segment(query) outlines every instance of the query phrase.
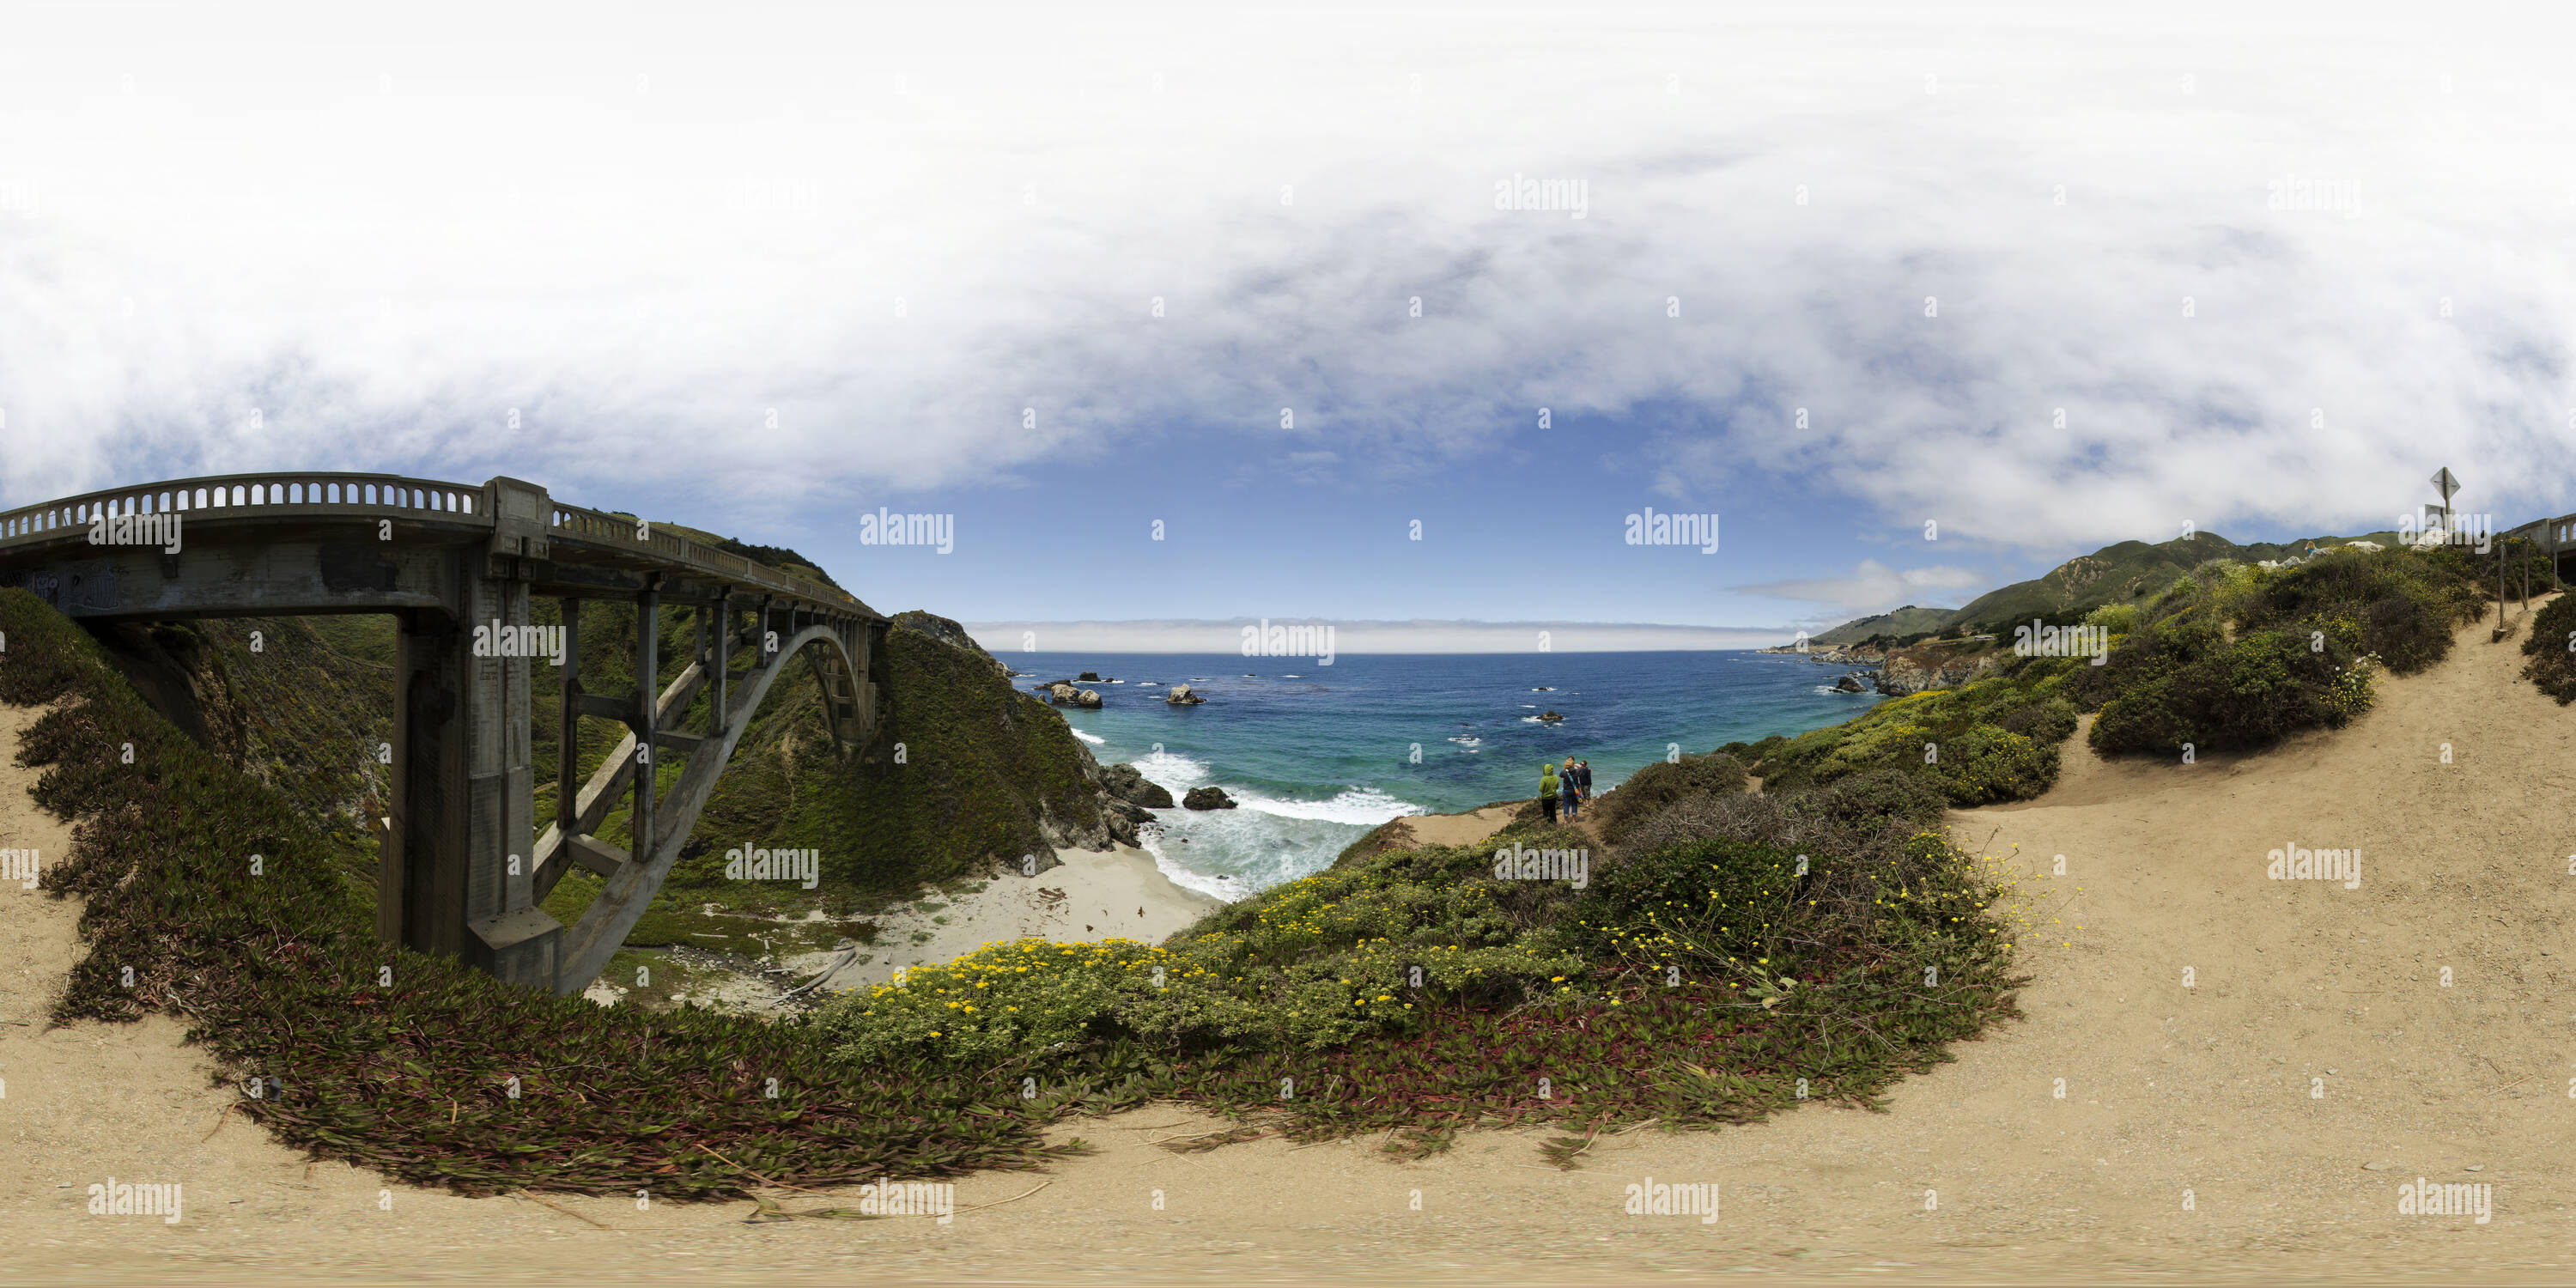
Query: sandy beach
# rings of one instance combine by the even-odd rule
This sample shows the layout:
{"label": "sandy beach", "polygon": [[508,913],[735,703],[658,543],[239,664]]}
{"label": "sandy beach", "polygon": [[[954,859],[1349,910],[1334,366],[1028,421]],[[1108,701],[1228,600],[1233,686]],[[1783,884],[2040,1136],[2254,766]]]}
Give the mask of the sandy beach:
{"label": "sandy beach", "polygon": [[[880,917],[877,944],[858,950],[859,958],[835,970],[820,987],[837,991],[886,982],[897,969],[948,962],[988,944],[1032,938],[1071,943],[1123,937],[1157,944],[1225,902],[1174,883],[1157,868],[1153,856],[1140,848],[1121,846],[1109,851],[1055,850],[1060,865],[1030,878],[1008,872],[954,897],[928,893],[906,908]],[[790,961],[799,970],[819,970],[839,953],[815,953]]]}

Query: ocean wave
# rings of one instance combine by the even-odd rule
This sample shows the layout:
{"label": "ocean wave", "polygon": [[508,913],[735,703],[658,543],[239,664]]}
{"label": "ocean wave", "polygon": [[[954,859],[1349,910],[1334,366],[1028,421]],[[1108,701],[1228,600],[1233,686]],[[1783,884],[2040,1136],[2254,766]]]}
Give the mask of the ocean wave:
{"label": "ocean wave", "polygon": [[1138,757],[1131,762],[1146,779],[1173,792],[1176,796],[1208,781],[1209,764],[1169,751],[1162,751]]}
{"label": "ocean wave", "polygon": [[1139,844],[1154,856],[1157,869],[1182,887],[1231,901],[1328,869],[1338,854],[1367,829],[1395,817],[1424,812],[1419,807],[1372,789],[1352,788],[1324,801],[1286,800],[1229,788],[1239,807],[1231,810],[1163,813],[1159,826],[1143,830]]}
{"label": "ocean wave", "polygon": [[1307,801],[1275,798],[1251,791],[1229,791],[1241,808],[1286,818],[1375,826],[1399,817],[1427,813],[1423,807],[1401,800],[1375,788],[1349,788],[1326,801]]}
{"label": "ocean wave", "polygon": [[1106,739],[1089,733],[1079,728],[1074,728],[1070,731],[1079,739],[1089,744],[1097,745],[1105,744]]}
{"label": "ocean wave", "polygon": [[1140,834],[1140,846],[1152,856],[1159,871],[1176,885],[1231,902],[1245,898],[1257,892],[1257,888],[1249,881],[1199,873],[1175,861],[1162,845],[1165,838],[1156,833]]}

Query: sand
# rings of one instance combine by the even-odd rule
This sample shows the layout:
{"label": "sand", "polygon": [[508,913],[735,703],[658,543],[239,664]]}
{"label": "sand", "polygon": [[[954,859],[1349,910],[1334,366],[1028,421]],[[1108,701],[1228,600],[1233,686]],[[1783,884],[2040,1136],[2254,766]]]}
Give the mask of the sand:
{"label": "sand", "polygon": [[[205,1140],[225,1100],[172,1024],[0,1030],[9,1096],[0,1106],[0,1227],[12,1232],[13,1281],[382,1281],[779,1283],[831,1279],[1057,1282],[1637,1282],[1641,1279],[1993,1281],[2567,1281],[2576,1258],[2570,986],[2571,714],[2516,678],[2521,654],[2470,626],[2451,660],[2426,675],[2383,682],[2381,707],[2344,732],[2305,736],[2263,756],[2178,765],[2100,762],[2071,741],[2063,785],[2037,803],[1956,814],[1958,834],[2068,872],[2036,879],[2028,907],[2049,934],[2024,943],[2026,1017],[1955,1049],[1959,1060],[1894,1087],[1885,1115],[1813,1105],[1748,1128],[1603,1138],[1571,1174],[1539,1165],[1539,1134],[1473,1133],[1442,1158],[1389,1164],[1367,1139],[1298,1148],[1271,1139],[1184,1158],[1149,1143],[1212,1120],[1176,1105],[1065,1125],[1100,1149],[1041,1174],[982,1174],[958,1182],[959,1218],[742,1225],[750,1203],[637,1209],[630,1198],[554,1200],[611,1230],[521,1199],[464,1200],[400,1187],[380,1212],[380,1181],[335,1163],[313,1168],[235,1120]],[[0,979],[51,981],[71,956],[69,906],[1,887]],[[188,1183],[182,1224],[83,1215],[78,1188],[107,1174]],[[2291,841],[2364,850],[2361,887],[2266,880],[2265,851]],[[1622,1215],[1623,1186],[1645,1179],[1721,1184],[1720,1220]],[[2400,1216],[2397,1185],[2415,1179],[2492,1184],[2494,1219]],[[12,782],[0,780],[0,837],[40,828]],[[14,994],[0,1012],[20,1017],[41,1007]]]}
{"label": "sand", "polygon": [[[1225,902],[1178,885],[1158,870],[1150,852],[1121,845],[1112,851],[1055,850],[1061,865],[1031,877],[1008,873],[954,898],[932,894],[900,912],[878,916],[877,944],[857,950],[870,960],[842,966],[820,987],[838,991],[886,982],[897,968],[948,962],[985,945],[1031,937],[1063,942],[1129,938],[1157,944]],[[816,968],[837,954],[823,953],[797,959],[791,965]]]}
{"label": "sand", "polygon": [[1463,813],[1408,816],[1402,820],[1421,844],[1452,846],[1473,844],[1482,841],[1505,826],[1519,809],[1517,803],[1491,805]]}

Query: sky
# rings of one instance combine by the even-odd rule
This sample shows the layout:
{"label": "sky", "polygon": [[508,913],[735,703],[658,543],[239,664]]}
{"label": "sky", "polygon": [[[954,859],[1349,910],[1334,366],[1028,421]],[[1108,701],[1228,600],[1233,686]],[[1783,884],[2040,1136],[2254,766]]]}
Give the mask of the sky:
{"label": "sky", "polygon": [[[363,470],[472,482],[508,473],[562,498],[798,549],[880,611],[923,608],[1044,647],[1190,650],[1257,619],[1332,622],[1383,648],[1511,648],[1552,622],[1599,647],[1743,647],[1905,604],[1953,605],[2111,542],[2206,531],[2251,541],[2390,528],[2447,465],[2500,526],[2576,508],[2567,244],[2576,216],[2576,93],[2562,74],[2571,19],[2536,6],[2447,5],[2395,20],[2350,5],[1034,7],[448,5],[422,13],[322,5],[15,4],[0,29],[0,506],[213,472]],[[946,516],[949,549],[868,544],[857,519],[880,510]],[[1626,541],[1647,510],[1718,517],[1717,550]]]}

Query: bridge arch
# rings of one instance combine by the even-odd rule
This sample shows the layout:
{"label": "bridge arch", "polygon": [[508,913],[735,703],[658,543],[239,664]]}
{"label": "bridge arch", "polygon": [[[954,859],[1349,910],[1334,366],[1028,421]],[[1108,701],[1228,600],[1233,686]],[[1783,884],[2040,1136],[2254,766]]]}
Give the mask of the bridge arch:
{"label": "bridge arch", "polygon": [[[571,994],[585,987],[644,912],[784,658],[809,654],[836,740],[851,746],[867,739],[877,706],[873,671],[888,621],[851,595],[630,516],[560,504],[538,485],[500,476],[479,486],[379,474],[275,473],[191,478],[116,488],[0,512],[0,585],[24,586],[72,618],[137,621],[384,612],[398,621],[392,812],[381,819],[377,930],[384,941],[455,956],[510,981]],[[564,601],[563,747],[554,826],[535,834],[531,656],[478,626],[527,626],[532,596]],[[585,602],[632,604],[638,629],[632,691],[596,695],[581,688],[577,636]],[[568,934],[537,906],[572,863],[600,872],[610,883]],[[583,784],[576,779],[574,727],[581,718],[615,719],[630,729],[619,750]],[[668,607],[695,610],[695,646],[678,679],[658,694],[660,614]],[[632,794],[633,854],[591,835],[623,796]],[[687,761],[666,802],[637,765],[675,751]],[[713,686],[708,729],[691,733],[678,727],[698,693]],[[732,656],[747,647],[752,664],[736,677]]]}
{"label": "bridge arch", "polygon": [[[534,898],[541,901],[575,863],[601,875],[607,883],[565,935],[554,988],[566,994],[582,991],[600,973],[644,913],[674,864],[751,720],[778,678],[785,659],[804,654],[823,693],[836,739],[847,745],[864,738],[864,731],[844,728],[835,695],[855,687],[847,678],[862,675],[860,662],[842,628],[817,622],[794,632],[769,655],[765,636],[754,644],[766,658],[710,704],[710,731],[678,736],[687,764],[668,797],[642,805],[650,819],[633,830],[638,842],[632,851],[619,850],[576,830],[567,844],[562,817],[539,839],[535,851],[538,878]],[[639,775],[638,738],[632,731],[612,751],[588,786],[570,797],[568,815],[578,823],[599,801],[613,800]],[[663,694],[660,706],[685,712],[710,681],[702,663],[693,663]],[[568,705],[564,746],[573,746],[570,709]]]}

